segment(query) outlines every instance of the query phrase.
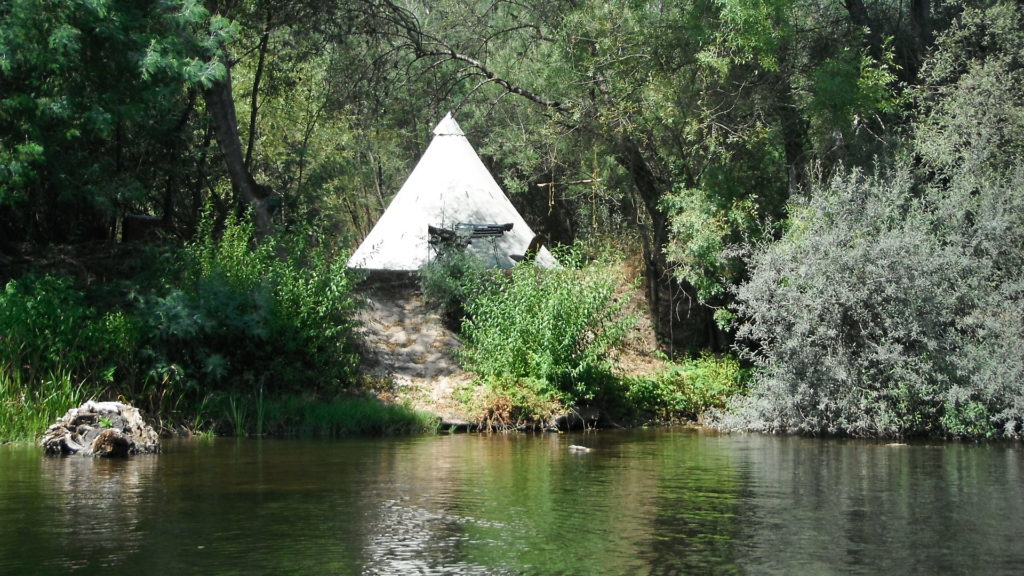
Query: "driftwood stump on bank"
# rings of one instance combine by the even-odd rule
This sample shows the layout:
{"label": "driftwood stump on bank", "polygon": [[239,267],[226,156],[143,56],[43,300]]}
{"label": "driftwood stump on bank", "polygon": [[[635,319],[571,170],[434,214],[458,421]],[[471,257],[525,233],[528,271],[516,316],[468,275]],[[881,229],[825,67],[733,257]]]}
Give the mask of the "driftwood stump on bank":
{"label": "driftwood stump on bank", "polygon": [[47,429],[40,443],[47,455],[66,455],[75,454],[98,457],[125,457],[131,455],[156,453],[160,450],[158,433],[144,421],[140,409],[118,402],[96,402],[90,401],[77,408],[72,408]]}
{"label": "driftwood stump on bank", "polygon": [[589,407],[572,407],[566,413],[555,416],[548,424],[547,428],[551,430],[567,431],[576,430],[583,430],[597,428],[601,418],[601,413],[597,408]]}

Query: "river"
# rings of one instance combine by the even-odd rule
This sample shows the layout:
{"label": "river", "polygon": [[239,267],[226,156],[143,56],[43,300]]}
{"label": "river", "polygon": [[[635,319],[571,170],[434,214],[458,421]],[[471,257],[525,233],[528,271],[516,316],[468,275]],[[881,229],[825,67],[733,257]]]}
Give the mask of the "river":
{"label": "river", "polygon": [[[863,441],[715,434],[700,431],[661,429],[564,435],[446,435],[410,438],[331,440],[223,439],[169,442],[161,455],[119,461],[44,457],[33,445],[0,446],[0,574],[468,574],[766,574],[1020,574],[1024,569],[1024,462],[1019,444],[930,443],[902,446]],[[589,446],[591,452],[570,451],[570,444]]]}

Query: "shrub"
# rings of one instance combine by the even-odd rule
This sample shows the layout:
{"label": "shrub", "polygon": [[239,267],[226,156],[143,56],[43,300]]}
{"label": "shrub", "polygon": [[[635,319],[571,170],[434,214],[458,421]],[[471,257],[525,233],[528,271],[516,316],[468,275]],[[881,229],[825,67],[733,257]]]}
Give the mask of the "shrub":
{"label": "shrub", "polygon": [[752,354],[759,369],[749,397],[736,402],[729,425],[766,430],[894,436],[917,434],[1020,437],[1024,420],[1024,298],[1024,131],[1024,43],[1020,42],[1024,11],[1002,2],[982,9],[966,7],[956,23],[937,41],[938,51],[922,71],[929,85],[918,94],[923,115],[914,126],[913,150],[919,173],[902,166],[872,177],[854,173],[817,187],[805,203],[791,205],[790,228],[777,244],[756,246],[750,259],[751,279],[738,289],[739,337],[755,343]]}
{"label": "shrub", "polygon": [[547,381],[530,378],[516,378],[497,376],[486,376],[475,382],[462,400],[468,413],[481,428],[489,430],[502,430],[543,428],[549,425],[557,415],[566,412],[566,396],[553,389]]}
{"label": "shrub", "polygon": [[476,292],[467,303],[468,317],[462,326],[466,344],[460,357],[467,368],[485,376],[526,379],[545,382],[555,390],[567,393],[572,400],[584,400],[593,396],[595,383],[605,378],[609,372],[608,353],[623,340],[634,320],[623,313],[624,299],[616,297],[616,289],[625,282],[615,267],[605,262],[576,265],[572,256],[568,253],[558,255],[564,267],[551,269],[538,268],[531,265],[519,265],[488,289]]}
{"label": "shrub", "polygon": [[273,328],[278,340],[278,359],[292,363],[287,371],[283,370],[282,377],[296,380],[304,386],[315,385],[333,389],[355,377],[358,359],[355,349],[355,314],[358,304],[352,295],[353,283],[346,266],[347,259],[343,253],[333,254],[324,247],[310,247],[296,242],[289,250],[290,258],[275,263],[272,280],[275,291],[275,300]]}
{"label": "shrub", "polygon": [[439,310],[449,326],[458,327],[467,313],[466,304],[475,293],[484,287],[486,282],[487,272],[478,258],[471,253],[465,251],[452,249],[443,251],[440,255],[420,270],[420,280],[424,296]]}
{"label": "shrub", "polygon": [[0,296],[0,363],[6,369],[20,372],[20,380],[29,385],[41,383],[49,374],[71,368],[75,379],[96,379],[109,382],[112,368],[106,364],[109,356],[105,351],[103,320],[93,308],[86,304],[84,295],[76,289],[70,279],[51,275],[41,276],[29,276],[9,282]]}
{"label": "shrub", "polygon": [[634,377],[625,379],[627,401],[634,410],[665,420],[685,419],[696,420],[710,410],[724,408],[731,397],[742,391],[748,375],[736,357],[729,355],[718,356],[706,353],[698,357],[675,361],[659,372],[649,377]]}
{"label": "shrub", "polygon": [[116,371],[130,356],[124,347],[133,334],[124,314],[116,312],[103,317],[86,302],[83,293],[76,288],[70,279],[52,275],[30,276],[8,282],[0,295],[0,438],[24,438],[38,434],[69,408],[91,397],[99,397],[113,381]]}
{"label": "shrub", "polygon": [[[816,190],[813,198],[792,219],[791,228],[779,242],[756,250],[750,261],[752,278],[738,289],[738,313],[744,318],[737,337],[757,345],[751,354],[759,369],[749,397],[736,402],[733,425],[770,431],[849,434],[861,436],[950,435],[989,435],[994,428],[1017,435],[1024,401],[1019,384],[1024,337],[1018,321],[1023,311],[1018,292],[1023,280],[1020,267],[1003,267],[1009,261],[987,243],[998,237],[1000,246],[1024,246],[1019,216],[998,218],[991,210],[1024,209],[1021,195],[1005,189],[981,189],[953,204],[936,191],[923,196],[911,187],[909,173],[905,171],[872,178],[857,174],[834,180],[829,187]],[[997,225],[1006,227],[988,241],[979,229]],[[968,219],[949,210],[976,213]]]}
{"label": "shrub", "polygon": [[[300,242],[278,243],[269,238],[258,244],[253,242],[252,225],[247,219],[230,219],[218,239],[207,220],[196,242],[186,248],[183,265],[185,281],[181,288],[144,300],[141,311],[147,331],[148,395],[163,398],[168,390],[196,401],[205,393],[215,390],[255,391],[258,387],[272,394],[292,390],[331,390],[353,378],[357,360],[353,349],[355,304],[343,258],[322,247],[310,247]],[[157,411],[163,407],[162,400],[151,408]]]}

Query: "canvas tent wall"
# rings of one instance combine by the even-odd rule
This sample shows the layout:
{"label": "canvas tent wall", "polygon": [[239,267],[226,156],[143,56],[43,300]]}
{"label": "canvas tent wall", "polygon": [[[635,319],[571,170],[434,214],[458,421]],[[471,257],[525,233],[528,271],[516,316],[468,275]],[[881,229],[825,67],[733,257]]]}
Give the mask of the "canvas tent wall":
{"label": "canvas tent wall", "polygon": [[[526,252],[535,235],[481,161],[459,126],[449,113],[435,128],[433,139],[422,157],[385,212],[349,260],[349,268],[373,271],[417,271],[437,255],[438,246],[430,243],[428,228],[456,231],[469,242],[465,249],[480,258],[487,267],[511,268]],[[536,253],[536,262],[543,266],[556,265],[555,261],[545,247]],[[486,227],[496,227],[502,230],[491,228],[489,233],[480,232]]]}

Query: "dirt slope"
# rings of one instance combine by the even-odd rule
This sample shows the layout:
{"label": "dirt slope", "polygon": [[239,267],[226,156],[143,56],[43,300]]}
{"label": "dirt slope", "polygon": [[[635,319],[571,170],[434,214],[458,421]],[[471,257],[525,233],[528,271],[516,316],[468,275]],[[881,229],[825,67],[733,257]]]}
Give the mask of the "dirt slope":
{"label": "dirt slope", "polygon": [[377,393],[385,401],[406,403],[415,408],[436,414],[446,423],[462,423],[467,421],[466,415],[460,412],[458,403],[452,397],[453,390],[471,382],[472,375],[461,370],[453,354],[462,346],[455,335],[444,326],[441,317],[426,304],[415,282],[405,279],[396,279],[391,281],[381,280],[363,283],[358,294],[365,303],[358,317],[361,324],[359,331],[363,339],[364,372],[378,382]]}

